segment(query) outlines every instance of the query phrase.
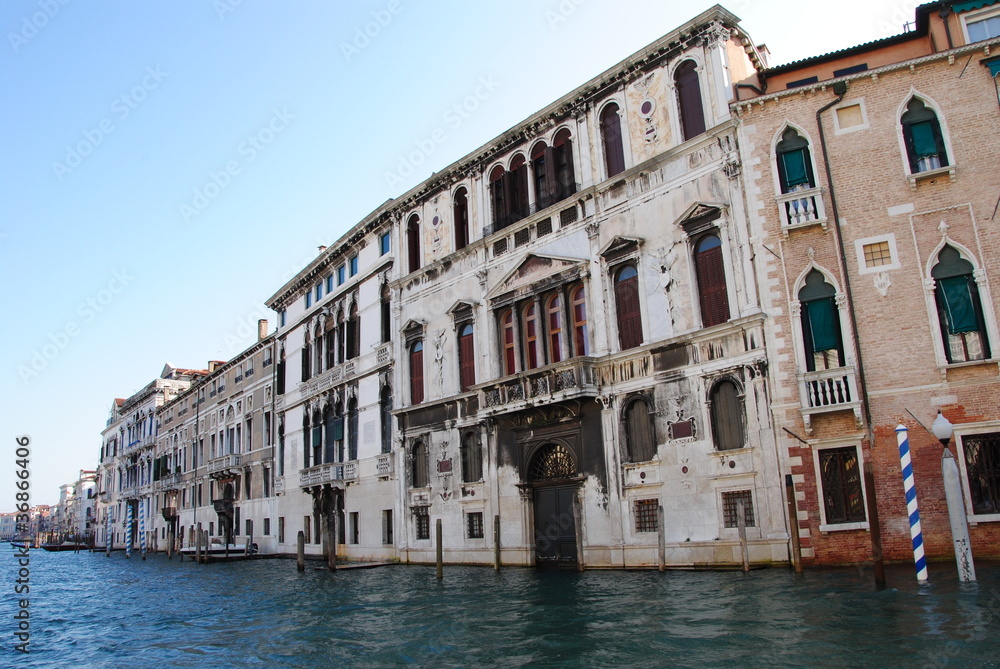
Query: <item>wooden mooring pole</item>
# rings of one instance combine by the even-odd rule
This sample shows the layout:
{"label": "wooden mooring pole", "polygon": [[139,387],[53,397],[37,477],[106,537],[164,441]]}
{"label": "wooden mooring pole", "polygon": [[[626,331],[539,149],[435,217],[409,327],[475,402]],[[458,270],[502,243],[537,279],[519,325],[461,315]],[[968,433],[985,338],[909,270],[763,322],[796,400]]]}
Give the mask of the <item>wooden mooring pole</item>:
{"label": "wooden mooring pole", "polygon": [[500,517],[498,513],[494,517],[494,567],[495,571],[500,571],[501,563],[501,550]]}
{"label": "wooden mooring pole", "polygon": [[442,528],[442,521],[440,518],[436,520],[436,571],[438,580],[443,580],[443,551]]}
{"label": "wooden mooring pole", "polygon": [[305,569],[305,539],[304,532],[300,530],[297,536],[297,570],[302,573]]}
{"label": "wooden mooring pole", "polygon": [[575,496],[573,499],[573,517],[575,529],[575,536],[577,559],[577,570],[582,573],[585,569],[583,550],[582,529],[582,515],[579,497]]}
{"label": "wooden mooring pole", "polygon": [[334,515],[333,522],[333,528],[327,527],[327,541],[329,549],[327,557],[328,569],[331,571],[337,571],[337,520]]}
{"label": "wooden mooring pole", "polygon": [[197,528],[195,534],[195,560],[196,564],[201,564],[202,560],[202,528],[201,523],[197,523]]}
{"label": "wooden mooring pole", "polygon": [[748,546],[746,534],[745,504],[742,499],[737,502],[737,522],[742,563],[742,568],[744,572],[749,572],[749,565]]}
{"label": "wooden mooring pole", "polygon": [[665,526],[664,519],[664,510],[662,505],[658,505],[657,509],[658,537],[658,557],[659,561],[658,568],[660,572],[664,572],[666,564]]}
{"label": "wooden mooring pole", "polygon": [[785,479],[788,521],[790,530],[791,548],[791,556],[795,572],[801,574],[803,571],[800,542],[799,529],[799,524],[793,479],[791,474],[786,474]]}
{"label": "wooden mooring pole", "polygon": [[871,461],[865,461],[863,470],[866,490],[871,492],[866,496],[869,525],[870,538],[872,546],[872,556],[876,586],[883,589],[886,585],[886,579],[880,530],[873,465]]}
{"label": "wooden mooring pole", "polygon": [[174,532],[172,525],[170,528],[168,528],[166,549],[168,560],[172,559],[173,554]]}

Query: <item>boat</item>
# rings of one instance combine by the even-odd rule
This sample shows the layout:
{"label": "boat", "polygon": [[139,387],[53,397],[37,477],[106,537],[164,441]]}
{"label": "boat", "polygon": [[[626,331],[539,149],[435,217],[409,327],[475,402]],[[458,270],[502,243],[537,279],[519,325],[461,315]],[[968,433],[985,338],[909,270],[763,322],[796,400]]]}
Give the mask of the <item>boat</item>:
{"label": "boat", "polygon": [[68,540],[60,543],[52,542],[42,543],[41,548],[47,551],[53,552],[70,551],[87,550],[88,546],[82,543],[74,542]]}
{"label": "boat", "polygon": [[[212,538],[208,547],[202,547],[202,554],[210,559],[224,559],[228,556],[229,559],[238,559],[248,557],[256,554],[259,546],[255,543],[249,544],[224,544],[220,538]],[[180,550],[181,555],[191,557],[191,559],[196,559],[196,550],[195,546],[186,546]]]}

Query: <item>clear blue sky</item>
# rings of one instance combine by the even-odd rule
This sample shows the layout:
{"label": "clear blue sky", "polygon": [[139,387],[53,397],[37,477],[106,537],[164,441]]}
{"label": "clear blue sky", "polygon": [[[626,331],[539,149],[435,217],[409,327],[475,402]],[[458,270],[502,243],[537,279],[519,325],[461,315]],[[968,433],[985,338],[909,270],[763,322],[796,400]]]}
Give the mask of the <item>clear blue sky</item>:
{"label": "clear blue sky", "polygon": [[[0,264],[8,311],[0,389],[5,461],[0,466],[0,510],[13,510],[14,437],[27,434],[32,438],[32,503],[55,503],[60,485],[97,466],[100,437],[113,397],[128,397],[159,374],[164,363],[203,369],[208,359],[228,359],[253,342],[257,317],[274,318],[262,303],[311,258],[377,206],[475,149],[534,112],[711,6],[647,0],[514,0],[496,3],[388,1],[330,2],[264,2],[260,0],[93,2],[58,0],[5,0],[0,6],[0,81],[5,101],[0,173],[4,214],[0,222]],[[917,3],[849,0],[831,4],[738,0],[727,4],[757,43],[767,42],[775,65],[900,32]],[[411,175],[399,178],[400,160],[439,128],[446,137]],[[447,112],[475,92],[482,79],[492,84],[479,107],[457,123]],[[357,38],[366,26],[375,37]]]}

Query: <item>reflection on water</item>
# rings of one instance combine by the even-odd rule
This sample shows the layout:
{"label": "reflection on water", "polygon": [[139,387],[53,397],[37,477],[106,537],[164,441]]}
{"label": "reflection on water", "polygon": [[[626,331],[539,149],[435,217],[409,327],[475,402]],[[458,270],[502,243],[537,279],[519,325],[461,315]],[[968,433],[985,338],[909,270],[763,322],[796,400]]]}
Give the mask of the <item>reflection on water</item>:
{"label": "reflection on water", "polygon": [[[522,569],[446,568],[444,582],[437,582],[433,568],[401,566],[330,573],[312,566],[299,575],[293,561],[273,560],[200,566],[154,555],[145,561],[101,554],[37,553],[31,556],[31,656],[14,656],[12,648],[13,575],[3,594],[4,658],[3,666],[170,667],[216,667],[242,665],[270,667],[383,666],[769,666],[999,666],[1000,566],[979,565],[980,583],[959,586],[953,565],[932,565],[931,584],[919,587],[909,566],[889,570],[890,589],[876,592],[870,570],[815,570],[798,577],[784,569],[750,572],[627,572],[545,573]],[[5,575],[16,573],[9,548],[0,559]]]}

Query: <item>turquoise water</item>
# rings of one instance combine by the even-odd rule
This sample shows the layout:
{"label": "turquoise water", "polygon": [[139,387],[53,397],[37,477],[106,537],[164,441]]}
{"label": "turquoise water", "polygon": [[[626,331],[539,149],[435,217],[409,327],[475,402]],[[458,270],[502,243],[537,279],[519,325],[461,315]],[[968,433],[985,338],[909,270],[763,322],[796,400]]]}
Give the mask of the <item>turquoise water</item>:
{"label": "turquoise water", "polygon": [[814,570],[798,577],[784,568],[751,572],[621,572],[545,573],[522,569],[446,568],[444,582],[437,582],[434,568],[401,566],[330,573],[311,564],[300,575],[291,560],[270,560],[201,566],[160,556],[127,560],[121,555],[31,552],[31,655],[13,652],[15,560],[6,546],[1,561],[6,580],[0,624],[0,667],[169,667],[505,666],[600,667],[639,666],[759,666],[776,667],[835,666],[1000,667],[1000,566],[979,565],[979,584],[958,585],[953,565],[932,565],[930,585],[917,586],[910,566],[889,569],[889,589],[876,591],[870,569]]}

